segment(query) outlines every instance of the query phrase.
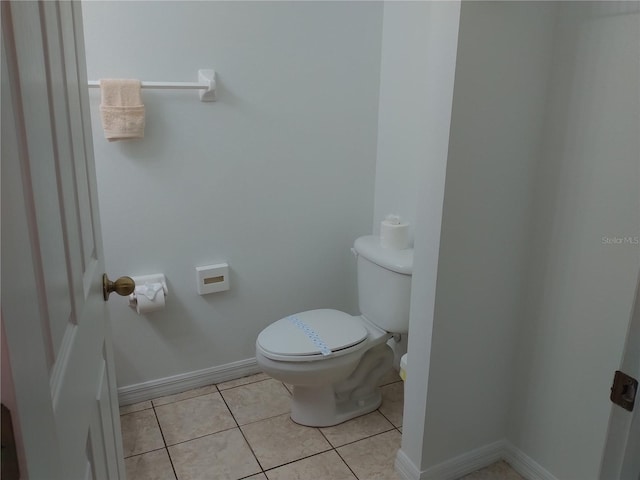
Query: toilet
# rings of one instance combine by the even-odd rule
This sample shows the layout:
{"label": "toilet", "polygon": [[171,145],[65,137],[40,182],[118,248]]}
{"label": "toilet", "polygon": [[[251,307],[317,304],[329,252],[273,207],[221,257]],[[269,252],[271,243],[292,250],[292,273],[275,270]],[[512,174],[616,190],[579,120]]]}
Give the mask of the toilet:
{"label": "toilet", "polygon": [[393,365],[393,352],[386,342],[396,334],[406,333],[408,329],[411,281],[413,262],[413,249],[396,250],[383,247],[378,236],[361,236],[355,241],[353,250],[357,258],[357,278],[360,315],[356,317],[334,309],[317,309],[294,314],[272,323],[259,334],[256,343],[256,360],[262,370],[272,377],[293,386],[291,417],[298,424],[317,427],[332,426],[377,409],[382,401],[378,385],[381,378]]}

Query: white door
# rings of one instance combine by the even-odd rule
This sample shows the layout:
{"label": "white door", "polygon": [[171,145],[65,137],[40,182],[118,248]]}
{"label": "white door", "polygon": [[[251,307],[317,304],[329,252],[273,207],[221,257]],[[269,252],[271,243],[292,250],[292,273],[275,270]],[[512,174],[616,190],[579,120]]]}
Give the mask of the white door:
{"label": "white door", "polygon": [[101,289],[101,276],[104,271],[90,121],[80,5],[76,2],[6,2],[2,1],[2,155],[1,176],[2,320],[5,328],[17,405],[12,418],[21,432],[27,470],[22,478],[44,480],[125,479],[110,331]]}
{"label": "white door", "polygon": [[[616,405],[612,405],[607,442],[605,450],[600,479],[605,480],[615,479],[620,480],[640,480],[640,413],[640,391],[636,396],[634,410],[630,412]],[[620,370],[640,381],[640,275],[639,277],[634,307],[626,343],[625,352],[620,366]]]}

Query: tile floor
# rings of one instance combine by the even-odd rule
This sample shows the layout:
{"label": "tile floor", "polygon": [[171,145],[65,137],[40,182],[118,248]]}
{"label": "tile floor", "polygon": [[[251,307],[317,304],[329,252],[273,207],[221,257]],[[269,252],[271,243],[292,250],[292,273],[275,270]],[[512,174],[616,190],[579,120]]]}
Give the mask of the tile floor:
{"label": "tile floor", "polygon": [[[403,384],[396,372],[391,371],[381,384],[383,403],[377,411],[333,427],[313,428],[297,425],[289,419],[290,390],[288,386],[263,374],[259,374],[120,408],[125,462],[128,480],[367,480],[399,480],[393,468],[396,452],[400,446],[402,425]],[[504,461],[463,478],[469,480],[501,479],[508,480],[522,480]]]}

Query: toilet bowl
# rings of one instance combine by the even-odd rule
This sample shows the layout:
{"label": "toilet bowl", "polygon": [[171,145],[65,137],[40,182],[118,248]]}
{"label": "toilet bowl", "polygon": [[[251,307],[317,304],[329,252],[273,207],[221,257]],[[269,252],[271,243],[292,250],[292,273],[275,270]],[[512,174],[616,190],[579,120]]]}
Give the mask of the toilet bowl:
{"label": "toilet bowl", "polygon": [[[272,377],[294,387],[290,417],[297,423],[309,426],[331,426],[377,409],[381,401],[381,396],[377,388],[379,380],[392,366],[393,352],[385,343],[392,336],[360,316],[352,316],[336,310],[322,309],[304,312],[279,320],[261,332],[256,342],[256,359],[263,371]],[[317,346],[310,337],[321,338],[324,345]]]}
{"label": "toilet bowl", "polygon": [[294,314],[272,323],[259,334],[256,343],[256,361],[263,371],[274,378],[293,386],[291,419],[299,424],[318,427],[335,425],[377,409],[382,401],[378,385],[382,376],[393,366],[393,352],[386,342],[396,333],[407,332],[410,286],[414,250],[390,250],[382,247],[378,237],[366,236],[356,240],[354,247],[358,260],[358,293],[361,315],[355,316],[332,309],[319,309]]}

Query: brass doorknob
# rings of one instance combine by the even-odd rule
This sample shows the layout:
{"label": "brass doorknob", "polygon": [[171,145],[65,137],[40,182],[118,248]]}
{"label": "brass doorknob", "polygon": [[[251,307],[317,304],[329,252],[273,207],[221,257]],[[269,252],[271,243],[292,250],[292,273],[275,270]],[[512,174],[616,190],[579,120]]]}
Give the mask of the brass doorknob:
{"label": "brass doorknob", "polygon": [[115,292],[122,296],[126,296],[134,292],[135,288],[135,283],[132,278],[127,276],[123,276],[119,278],[114,282],[108,279],[106,272],[103,276],[103,295],[104,301],[107,301],[111,292]]}

